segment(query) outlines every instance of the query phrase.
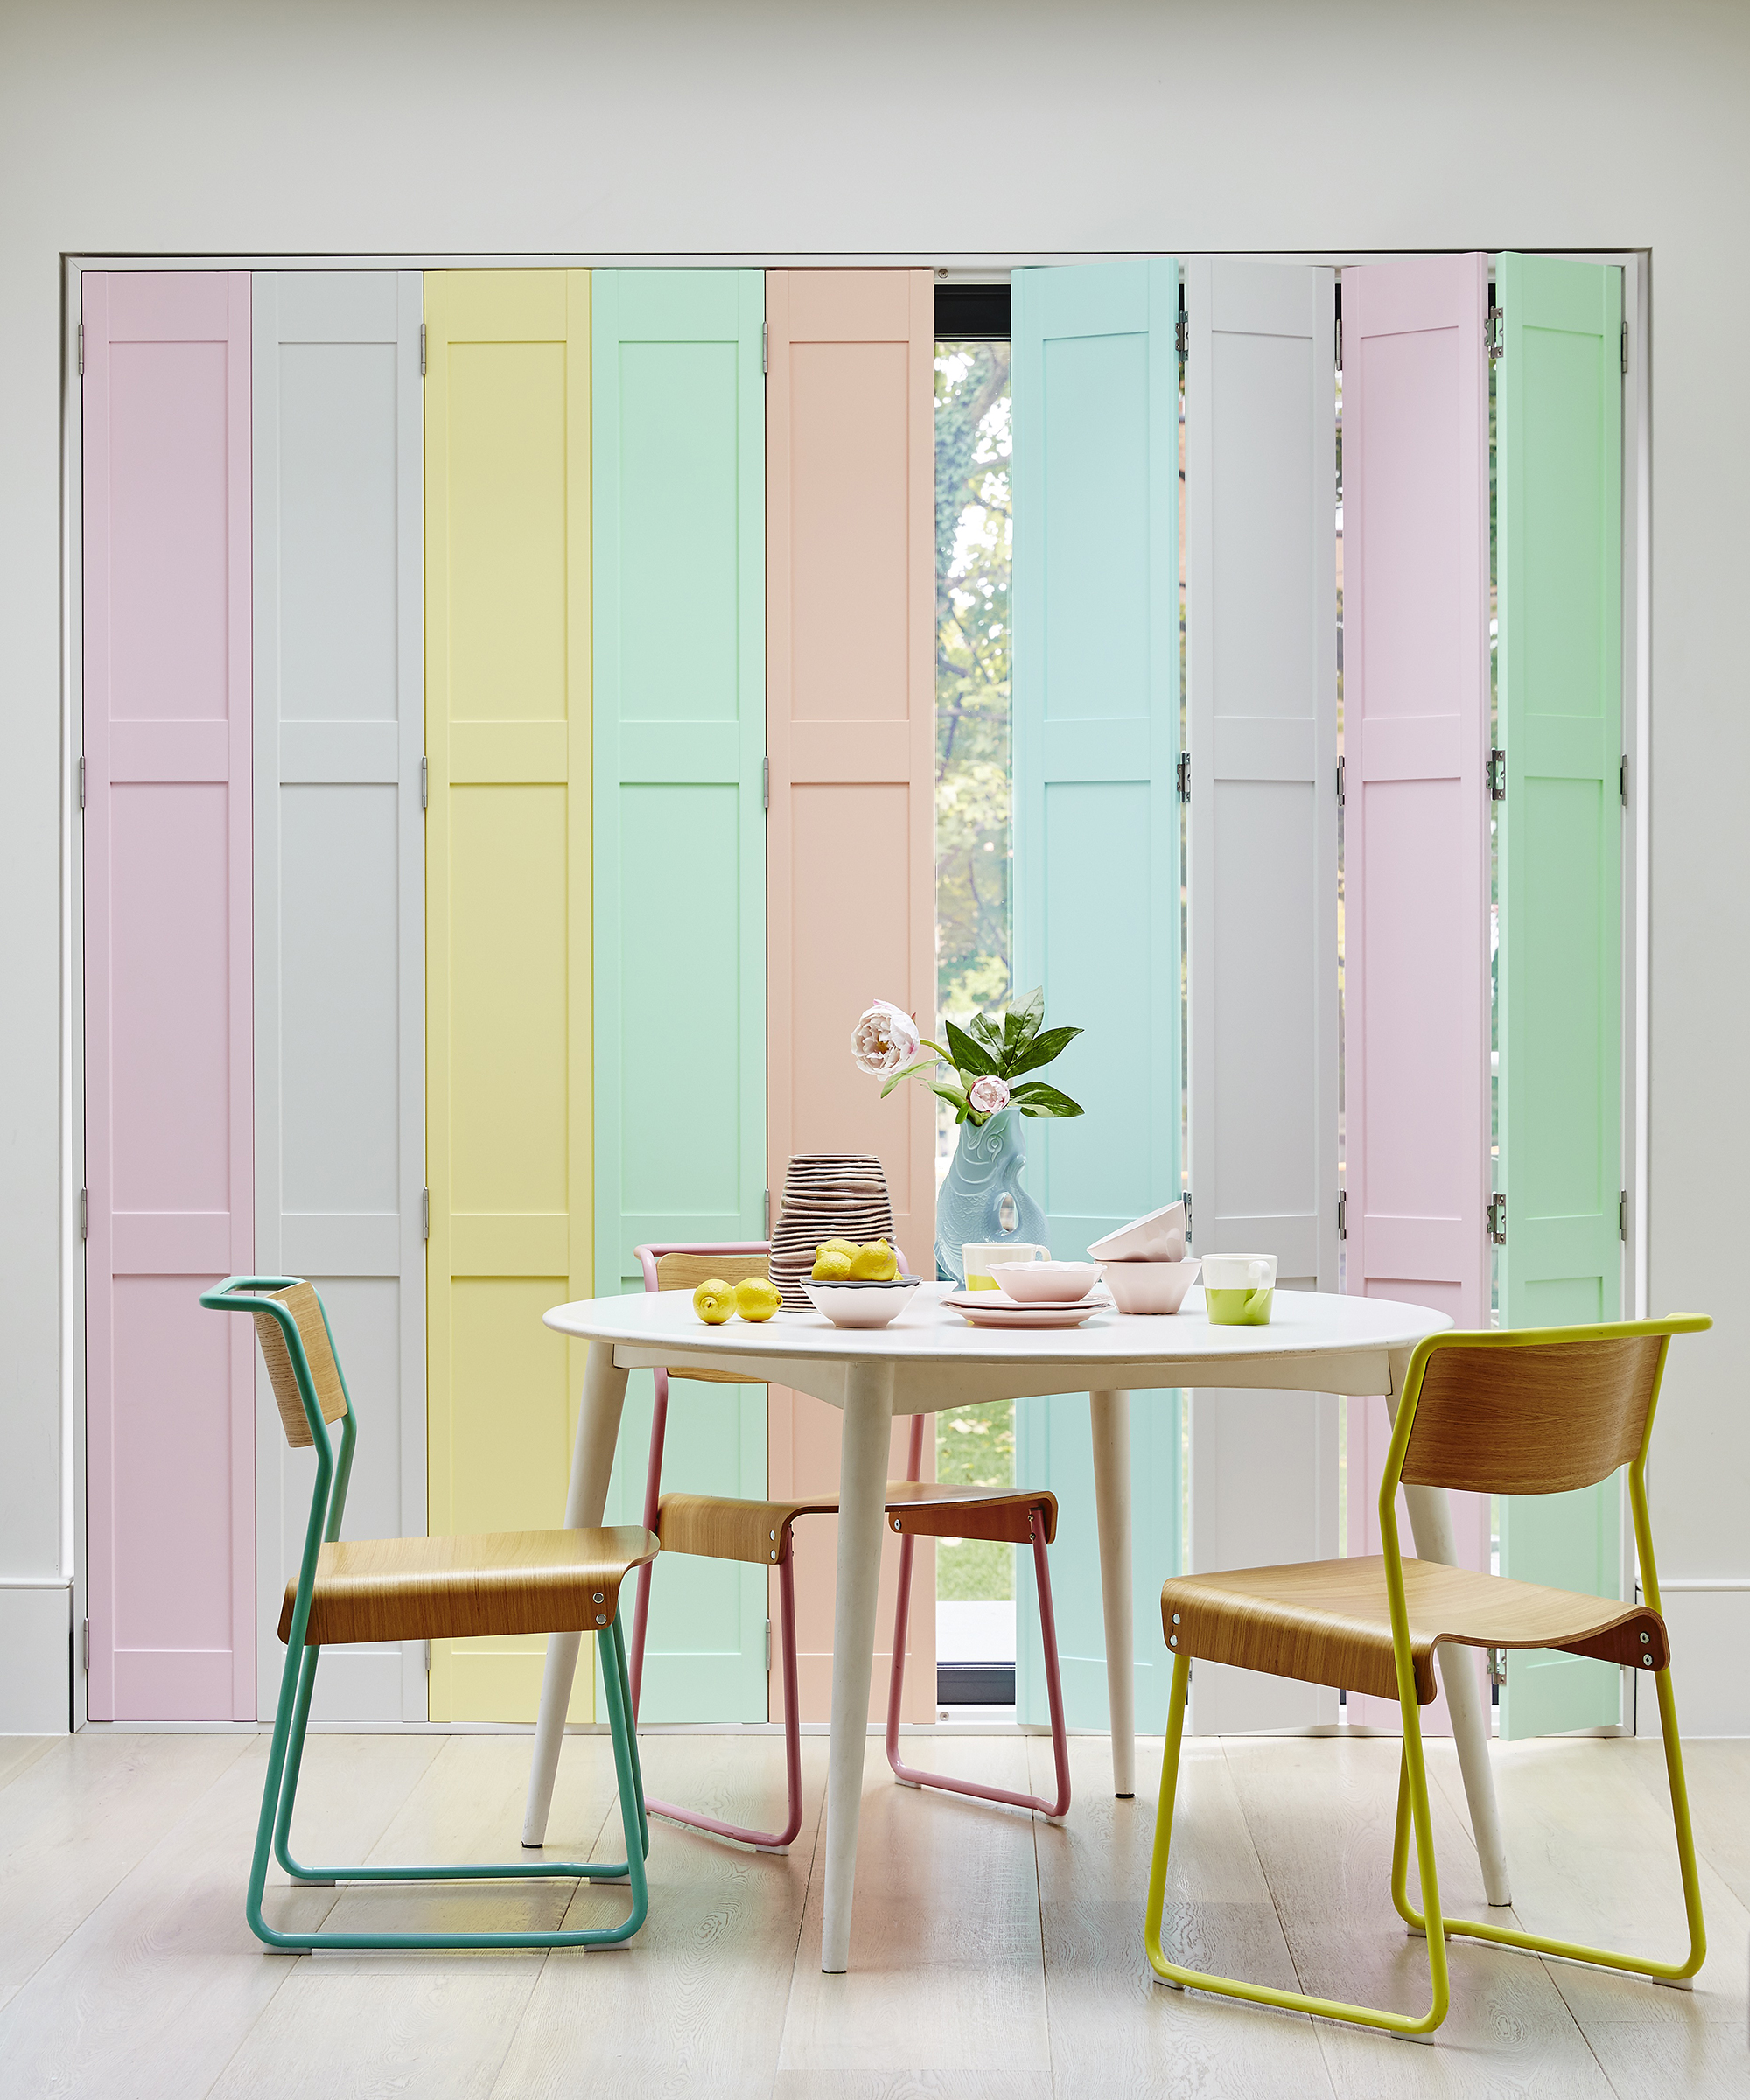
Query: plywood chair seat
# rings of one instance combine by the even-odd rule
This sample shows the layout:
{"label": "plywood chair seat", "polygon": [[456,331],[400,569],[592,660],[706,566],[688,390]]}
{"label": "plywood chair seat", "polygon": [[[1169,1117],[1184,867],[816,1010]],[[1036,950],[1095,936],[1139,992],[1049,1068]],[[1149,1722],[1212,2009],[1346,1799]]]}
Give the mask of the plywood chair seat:
{"label": "plywood chair seat", "polygon": [[[784,1564],[791,1556],[791,1524],[801,1516],[837,1514],[836,1497],[774,1502],[672,1491],[661,1497],[655,1534],[666,1551],[769,1564]],[[1054,1539],[1057,1516],[1056,1499],[1048,1493],[909,1480],[888,1481],[886,1508],[890,1529],[902,1535],[976,1538],[1018,1544],[1032,1543],[1035,1514],[1043,1515],[1046,1544]]]}
{"label": "plywood chair seat", "polygon": [[[616,1612],[620,1587],[628,1571],[654,1558],[659,1542],[641,1526],[337,1542],[320,1548],[304,1637],[309,1648],[384,1641],[597,1630],[608,1625]],[[278,1629],[282,1642],[289,1639],[298,1589],[296,1577],[287,1583]]]}
{"label": "plywood chair seat", "polygon": [[[1396,1702],[1399,1695],[1384,1555],[1246,1569],[1168,1579],[1162,1588],[1163,1624],[1170,1651],[1188,1656],[1369,1694]],[[1437,1697],[1433,1650],[1441,1641],[1483,1648],[1559,1649],[1634,1667],[1666,1668],[1670,1652],[1663,1619],[1651,1609],[1406,1557],[1402,1563],[1417,1698],[1424,1705]]]}

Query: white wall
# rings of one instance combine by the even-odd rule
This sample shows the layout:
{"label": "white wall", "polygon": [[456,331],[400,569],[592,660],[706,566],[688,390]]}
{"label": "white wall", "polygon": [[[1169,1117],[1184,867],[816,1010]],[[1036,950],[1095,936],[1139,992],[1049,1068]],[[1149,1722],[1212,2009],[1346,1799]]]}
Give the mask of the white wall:
{"label": "white wall", "polygon": [[[1117,7],[1101,0],[844,7],[435,0],[0,0],[0,1579],[71,1572],[74,1406],[62,1406],[61,1302],[77,1232],[66,1214],[62,1129],[60,903],[66,802],[61,773],[61,254],[833,257],[952,262],[1058,252],[1648,247],[1654,312],[1651,1305],[1711,1310],[1717,1332],[1677,1351],[1662,1416],[1654,1508],[1668,1575],[1750,1576],[1750,1406],[1733,1362],[1750,1337],[1737,1285],[1750,1254],[1747,933],[1750,929],[1750,710],[1740,615],[1750,565],[1750,514],[1738,486],[1750,461],[1750,280],[1739,253],[1750,175],[1750,8],[1740,4],[1406,6],[1380,0]],[[1750,1591],[1721,1601],[1739,1656],[1750,1655]]]}

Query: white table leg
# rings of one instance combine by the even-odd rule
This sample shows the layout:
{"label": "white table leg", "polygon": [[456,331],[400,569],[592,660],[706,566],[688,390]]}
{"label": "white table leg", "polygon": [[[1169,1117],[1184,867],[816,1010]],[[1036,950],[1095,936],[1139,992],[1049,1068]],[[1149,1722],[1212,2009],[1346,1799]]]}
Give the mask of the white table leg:
{"label": "white table leg", "polygon": [[[1506,1851],[1488,1756],[1488,1715],[1479,1688],[1476,1650],[1442,1645],[1436,1651],[1453,1732],[1488,1904],[1504,1906],[1511,1902]],[[1460,1565],[1447,1492],[1444,1488],[1406,1485],[1404,1489],[1418,1557],[1449,1565]],[[1411,1352],[1392,1352],[1393,1413]]]}
{"label": "white table leg", "polygon": [[1130,1396],[1127,1391],[1096,1391],[1089,1394],[1096,1498],[1109,1686],[1110,1740],[1114,1790],[1117,1798],[1131,1798],[1135,1790],[1135,1710],[1131,1515],[1130,1456]]}
{"label": "white table leg", "polygon": [[[612,1344],[592,1340],[589,1348],[564,1517],[565,1528],[590,1528],[601,1524],[629,1374],[614,1365]],[[543,1844],[581,1636],[575,1632],[550,1634],[522,1844],[531,1848]]]}
{"label": "white table leg", "polygon": [[822,1968],[828,1974],[847,1970],[882,1551],[893,1382],[892,1365],[864,1361],[848,1363],[843,1410],[831,1714],[827,1799]]}

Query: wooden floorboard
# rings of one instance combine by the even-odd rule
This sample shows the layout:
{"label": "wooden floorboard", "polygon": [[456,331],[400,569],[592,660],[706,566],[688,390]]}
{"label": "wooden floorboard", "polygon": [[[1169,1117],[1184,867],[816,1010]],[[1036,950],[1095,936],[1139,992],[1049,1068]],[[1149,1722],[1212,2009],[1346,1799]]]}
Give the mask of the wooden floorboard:
{"label": "wooden floorboard", "polygon": [[[274,1956],[248,1934],[242,1903],[266,1751],[262,1737],[90,1733],[75,1739],[0,1740],[0,2094],[86,2100],[555,2100],[580,2093],[743,2100],[1417,2100],[1418,2096],[1522,2095],[1539,2100],[1742,2100],[1750,2091],[1746,1978],[1750,1976],[1750,1743],[1698,1743],[1688,1754],[1711,1954],[1692,1992],[1463,1942],[1452,1944],[1452,2013],[1429,2047],[1160,1986],[1146,1967],[1141,1936],[1160,1745],[1139,1745],[1138,1798],[1116,1802],[1103,1741],[1072,1740],[1074,1797],[1067,1824],[893,1784],[878,1740],[869,1743],[850,1975],[819,1972],[824,1740],[804,1740],[805,1822],[788,1858],[770,1858],[657,1821],[653,1826],[650,1920],[630,1949],[559,1954]],[[1190,1964],[1405,2008],[1426,2002],[1425,1950],[1391,1911],[1387,1886],[1397,1746],[1392,1739],[1251,1739],[1186,1743],[1165,1917],[1168,1942]],[[1677,1945],[1684,1924],[1658,1744],[1558,1738],[1494,1748],[1519,1920],[1540,1929],[1660,1950]],[[304,1861],[517,1858],[528,1738],[406,1735],[312,1738],[292,1845]],[[625,1888],[556,1881],[504,1888],[292,1890],[275,1870],[270,1916],[381,1927],[601,1922],[624,1914]],[[646,1739],[650,1787],[738,1819],[778,1815],[784,1790],[781,1739],[756,1732]],[[609,1744],[568,1736],[551,1818],[550,1857],[613,1858],[621,1843]],[[1049,1740],[1014,1736],[913,1738],[913,1754],[969,1776],[1048,1791]],[[1474,1915],[1483,1897],[1451,1745],[1429,1746],[1444,1900]]]}

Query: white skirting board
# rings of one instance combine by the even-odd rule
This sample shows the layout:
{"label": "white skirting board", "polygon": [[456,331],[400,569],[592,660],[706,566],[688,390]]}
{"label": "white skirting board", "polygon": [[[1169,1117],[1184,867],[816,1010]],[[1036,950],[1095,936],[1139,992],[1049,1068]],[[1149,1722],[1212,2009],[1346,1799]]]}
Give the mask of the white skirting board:
{"label": "white skirting board", "polygon": [[26,1589],[0,1589],[0,1734],[66,1733],[69,1729],[72,1612],[71,1586]]}
{"label": "white skirting board", "polygon": [[[1750,1736],[1750,1578],[1724,1578],[1719,1586],[1676,1586],[1668,1580],[1662,1587],[1662,1604],[1672,1645],[1672,1669],[1679,1726],[1685,1738]],[[1637,1700],[1636,1732],[1646,1737],[1658,1735],[1658,1708],[1649,1690]]]}

